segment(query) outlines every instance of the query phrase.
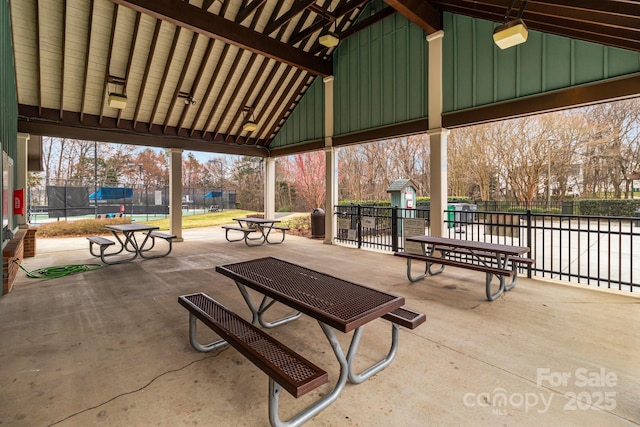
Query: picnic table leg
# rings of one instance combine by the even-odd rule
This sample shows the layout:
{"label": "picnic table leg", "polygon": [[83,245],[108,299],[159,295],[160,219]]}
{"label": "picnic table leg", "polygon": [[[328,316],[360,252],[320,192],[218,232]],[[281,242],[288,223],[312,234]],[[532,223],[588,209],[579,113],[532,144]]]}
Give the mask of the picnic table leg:
{"label": "picnic table leg", "polygon": [[[486,296],[489,301],[493,301],[499,297],[503,294],[505,290],[510,290],[515,284],[515,278],[512,286],[508,289],[506,287],[506,280],[504,276],[497,276],[499,283],[499,289],[494,294],[491,288],[491,284],[493,277],[493,273],[486,273]],[[496,262],[498,268],[503,268],[504,262],[505,261],[500,254],[496,254]]]}
{"label": "picnic table leg", "polygon": [[430,262],[425,262],[425,272],[415,277],[412,276],[412,260],[411,258],[407,258],[407,276],[409,281],[411,282],[415,282],[423,279],[429,275]]}
{"label": "picnic table leg", "polygon": [[191,346],[196,350],[200,352],[209,352],[226,347],[228,344],[226,341],[221,339],[208,344],[202,344],[198,341],[197,336],[197,328],[196,323],[198,319],[193,313],[190,313],[189,322],[189,337]]}
{"label": "picnic table leg", "polygon": [[314,403],[301,411],[287,421],[280,420],[278,413],[279,396],[283,389],[271,377],[269,380],[269,419],[273,427],[298,427],[311,419],[336,400],[344,388],[347,381],[349,368],[347,358],[345,357],[339,342],[336,338],[334,332],[328,325],[318,322],[325,334],[331,345],[335,355],[340,365],[340,374],[336,384],[332,390]]}
{"label": "picnic table leg", "polygon": [[354,333],[347,355],[348,369],[349,373],[348,376],[350,383],[358,384],[363,382],[372,376],[389,366],[394,359],[397,353],[399,333],[399,325],[392,323],[392,340],[390,349],[386,357],[382,359],[357,375],[353,370],[353,364],[363,330],[363,326],[357,328]]}
{"label": "picnic table leg", "polygon": [[[137,247],[131,242],[131,238],[128,234],[124,233],[125,237],[125,241],[123,242],[119,235],[115,230],[111,230],[114,236],[121,246],[121,248],[118,252],[111,254],[107,254],[109,256],[121,253],[124,250],[133,254],[130,258],[120,259],[117,261],[111,262],[107,262],[103,260],[106,264],[117,264],[132,261],[136,259],[138,255]],[[130,250],[127,245],[132,245],[134,250]]]}
{"label": "picnic table leg", "polygon": [[518,276],[517,273],[518,264],[512,261],[511,260],[513,274],[512,281],[508,284],[505,285],[505,290],[508,291],[512,290],[516,285]]}
{"label": "picnic table leg", "polygon": [[265,320],[263,317],[264,314],[276,301],[264,295],[259,308],[256,308],[246,288],[242,283],[235,282],[252,314],[252,325],[258,323],[263,327],[268,329],[288,323],[298,319],[302,314],[301,312],[297,312],[291,315],[270,322]]}

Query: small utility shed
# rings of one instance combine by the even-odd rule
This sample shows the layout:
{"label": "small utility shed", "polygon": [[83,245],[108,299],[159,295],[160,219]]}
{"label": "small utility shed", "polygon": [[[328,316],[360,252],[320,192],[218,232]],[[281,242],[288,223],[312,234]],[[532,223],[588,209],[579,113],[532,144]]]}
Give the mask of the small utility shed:
{"label": "small utility shed", "polygon": [[399,207],[412,209],[416,207],[416,189],[417,187],[411,179],[398,179],[391,184],[387,189],[387,193],[391,193],[391,205]]}

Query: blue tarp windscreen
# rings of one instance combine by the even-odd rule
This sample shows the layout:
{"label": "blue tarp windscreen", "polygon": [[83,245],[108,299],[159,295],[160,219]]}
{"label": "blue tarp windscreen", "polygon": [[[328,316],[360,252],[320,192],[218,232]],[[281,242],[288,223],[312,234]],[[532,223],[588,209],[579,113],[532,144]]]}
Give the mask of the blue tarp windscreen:
{"label": "blue tarp windscreen", "polygon": [[[115,200],[119,199],[132,198],[133,193],[132,188],[108,187],[100,187],[97,192],[97,200]],[[89,200],[96,200],[96,192],[89,194]]]}

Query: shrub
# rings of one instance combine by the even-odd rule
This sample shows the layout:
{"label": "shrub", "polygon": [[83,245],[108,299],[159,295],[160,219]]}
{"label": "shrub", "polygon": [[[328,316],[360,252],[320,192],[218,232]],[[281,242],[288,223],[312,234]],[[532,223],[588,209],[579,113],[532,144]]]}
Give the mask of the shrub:
{"label": "shrub", "polygon": [[309,235],[311,227],[310,222],[310,215],[297,215],[288,217],[282,220],[282,225],[290,228],[290,233],[294,235],[305,236]]}

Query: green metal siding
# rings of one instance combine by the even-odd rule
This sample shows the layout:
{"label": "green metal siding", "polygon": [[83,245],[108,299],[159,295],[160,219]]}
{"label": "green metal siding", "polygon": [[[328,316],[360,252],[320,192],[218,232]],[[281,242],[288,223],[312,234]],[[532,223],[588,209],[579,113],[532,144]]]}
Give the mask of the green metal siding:
{"label": "green metal siding", "polygon": [[[450,112],[506,101],[640,72],[640,54],[636,52],[530,31],[528,41],[514,48],[501,50],[493,43],[492,34],[497,23],[446,13],[444,17],[443,62],[443,111]],[[428,44],[423,31],[400,14],[396,13],[342,41],[334,53],[334,135],[338,136],[428,117]],[[323,138],[323,79],[317,78],[270,146],[277,147]],[[384,5],[378,2],[362,12],[366,16]]]}
{"label": "green metal siding", "polygon": [[427,108],[427,73],[428,47],[424,32],[400,14],[395,14],[340,42],[334,54],[335,126],[335,136],[408,121],[426,116]]}
{"label": "green metal siding", "polygon": [[270,148],[280,147],[306,141],[310,141],[324,138],[324,84],[321,78],[316,78],[296,107],[287,119],[270,145]]}
{"label": "green metal siding", "polygon": [[[18,115],[15,74],[10,16],[8,0],[0,0],[0,114],[0,146],[11,158],[15,159],[17,155],[17,113]],[[0,173],[0,188],[2,188],[2,173]],[[0,159],[0,168],[2,167],[2,163]]]}
{"label": "green metal siding", "polygon": [[445,13],[444,18],[445,36],[443,42],[444,112],[451,112],[543,93],[608,79],[640,71],[640,54],[636,52],[530,31],[527,42],[514,48],[502,50],[493,44],[492,33],[497,24],[464,16]]}

